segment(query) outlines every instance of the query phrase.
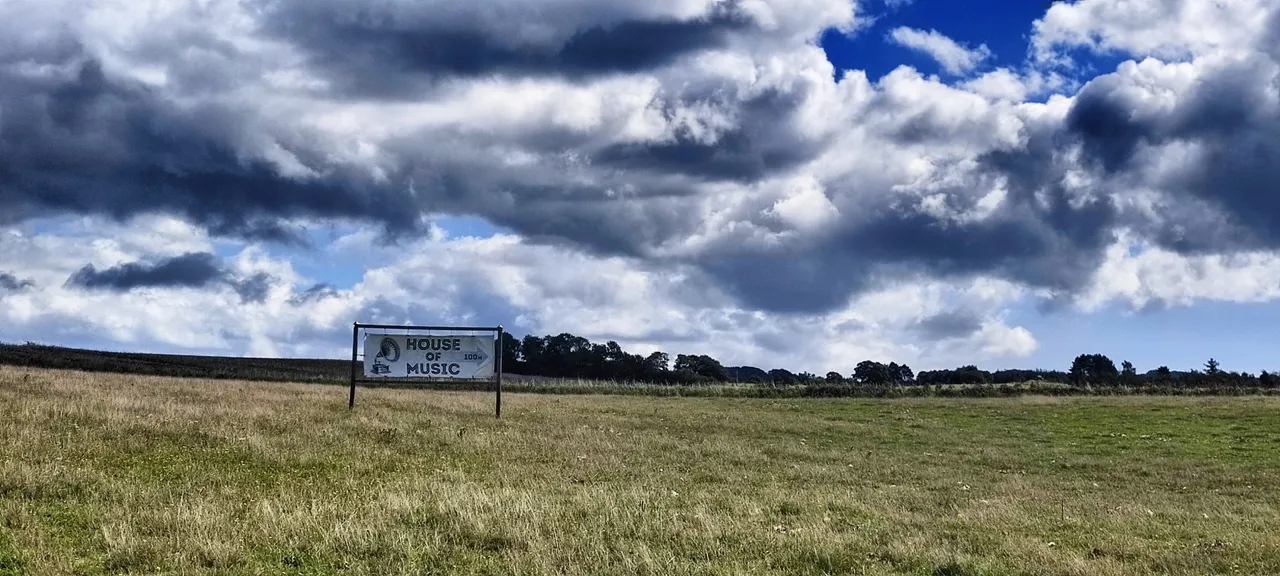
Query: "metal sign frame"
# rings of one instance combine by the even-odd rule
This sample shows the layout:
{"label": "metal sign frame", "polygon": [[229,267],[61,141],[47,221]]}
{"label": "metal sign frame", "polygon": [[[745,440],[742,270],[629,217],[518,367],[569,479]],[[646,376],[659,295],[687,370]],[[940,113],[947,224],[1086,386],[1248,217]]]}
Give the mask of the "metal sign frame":
{"label": "metal sign frame", "polygon": [[[350,385],[348,409],[354,409],[356,386],[358,382],[368,383],[377,382],[458,382],[458,380],[444,379],[418,378],[372,379],[360,377],[363,372],[360,368],[362,366],[359,337],[362,330],[389,330],[413,332],[491,332],[495,334],[494,347],[494,381],[496,385],[495,414],[497,418],[501,418],[501,401],[503,366],[502,362],[504,329],[502,325],[491,327],[453,326],[433,326],[366,324],[353,322]],[[486,381],[468,379],[467,382]]]}

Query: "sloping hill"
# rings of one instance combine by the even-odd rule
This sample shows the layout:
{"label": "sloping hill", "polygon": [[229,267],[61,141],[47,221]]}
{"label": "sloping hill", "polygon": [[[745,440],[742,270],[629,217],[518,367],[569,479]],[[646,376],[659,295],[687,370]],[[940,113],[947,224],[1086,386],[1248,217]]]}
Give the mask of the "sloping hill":
{"label": "sloping hill", "polygon": [[32,344],[0,344],[0,364],[32,367],[181,377],[306,382],[346,383],[349,379],[351,366],[349,361],[324,359],[278,359],[110,352]]}

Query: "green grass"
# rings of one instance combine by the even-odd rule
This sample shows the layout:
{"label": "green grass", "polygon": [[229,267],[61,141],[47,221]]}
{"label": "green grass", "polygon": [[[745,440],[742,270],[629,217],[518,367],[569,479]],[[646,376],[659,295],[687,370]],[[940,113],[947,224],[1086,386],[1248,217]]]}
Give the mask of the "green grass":
{"label": "green grass", "polygon": [[329,386],[194,380],[0,367],[0,574],[214,574],[1255,574],[1280,574],[1280,398],[1127,397],[972,399],[774,399],[504,394],[503,420],[494,420],[491,393],[361,389],[355,411],[347,411],[345,389]]}

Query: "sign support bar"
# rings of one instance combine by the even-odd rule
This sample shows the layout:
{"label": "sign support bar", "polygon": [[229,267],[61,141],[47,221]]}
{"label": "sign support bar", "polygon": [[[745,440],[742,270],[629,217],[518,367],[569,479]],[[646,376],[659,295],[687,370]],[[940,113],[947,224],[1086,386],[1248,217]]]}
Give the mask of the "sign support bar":
{"label": "sign support bar", "polygon": [[355,387],[357,375],[357,358],[359,323],[353,323],[352,350],[350,383],[349,402],[349,410],[354,408],[355,392]]}
{"label": "sign support bar", "polygon": [[503,371],[502,361],[503,353],[503,328],[500,324],[497,328],[497,336],[495,344],[496,350],[495,360],[496,382],[495,413],[495,417],[500,420],[501,416],[502,371]]}

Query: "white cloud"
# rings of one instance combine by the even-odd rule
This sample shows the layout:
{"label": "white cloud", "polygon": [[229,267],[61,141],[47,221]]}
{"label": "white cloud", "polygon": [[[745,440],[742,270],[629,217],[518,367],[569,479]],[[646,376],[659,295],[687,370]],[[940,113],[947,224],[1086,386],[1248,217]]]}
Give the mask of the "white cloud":
{"label": "white cloud", "polygon": [[1112,0],[1080,0],[1072,3],[1057,2],[1033,26],[1031,50],[1036,61],[1043,63],[1069,63],[1070,59],[1064,51],[1080,47],[1098,53],[1118,52],[1140,59],[1148,56],[1167,60],[1184,59],[1217,51],[1246,51],[1252,48],[1264,32],[1268,15],[1276,6],[1268,0],[1131,0],[1120,2]]}
{"label": "white cloud", "polygon": [[787,196],[778,200],[768,212],[776,216],[792,227],[803,230],[814,230],[832,222],[839,217],[839,210],[830,202],[821,184],[813,178],[803,178],[793,184]]}
{"label": "white cloud", "polygon": [[944,71],[952,75],[965,75],[993,55],[984,43],[973,49],[962,45],[935,30],[926,31],[907,27],[897,27],[890,32],[890,39],[901,46],[925,53],[937,61]]}
{"label": "white cloud", "polygon": [[[219,288],[146,288],[125,292],[87,292],[62,284],[83,262],[113,263],[143,259],[155,252],[131,242],[114,242],[132,230],[164,227],[163,220],[140,220],[121,226],[101,221],[80,223],[80,236],[73,241],[60,226],[38,234],[0,234],[0,270],[17,269],[36,280],[37,288],[0,300],[0,340],[30,340],[228,354],[342,357],[346,332],[353,320],[370,321],[375,309],[392,312],[396,321],[466,324],[500,321],[515,333],[573,333],[598,341],[614,339],[633,352],[708,353],[727,363],[848,374],[860,359],[906,362],[921,369],[984,359],[1026,356],[1036,348],[1026,329],[1002,323],[999,311],[1022,293],[1005,282],[986,280],[950,283],[925,280],[874,291],[831,313],[796,317],[757,312],[738,307],[694,268],[651,268],[622,257],[603,258],[550,246],[529,244],[511,236],[425,239],[404,247],[380,246],[357,231],[334,244],[334,259],[374,263],[354,286],[301,304],[297,299],[314,281],[295,272],[289,262],[250,246],[238,250],[227,262],[238,273],[268,272],[276,278],[262,303],[244,302],[232,291]],[[942,342],[920,341],[912,330],[916,322],[961,307],[985,318],[979,331]],[[198,244],[199,234],[176,233],[171,240]]]}
{"label": "white cloud", "polygon": [[1105,259],[1090,290],[1080,297],[1079,306],[1084,310],[1093,311],[1117,300],[1137,309],[1168,306],[1190,306],[1202,301],[1233,302],[1239,303],[1272,301],[1280,298],[1280,255],[1272,251],[1258,251],[1229,255],[1184,256],[1139,240],[1130,234],[1124,236],[1107,250]]}
{"label": "white cloud", "polygon": [[305,309],[286,304],[294,294],[290,287],[304,282],[287,261],[271,259],[254,247],[245,248],[228,261],[231,268],[246,275],[264,270],[277,278],[265,302],[248,304],[227,286],[216,285],[200,288],[140,288],[127,292],[89,291],[66,285],[68,277],[87,263],[103,269],[130,262],[212,249],[204,233],[167,217],[141,217],[121,224],[95,219],[79,219],[71,223],[43,222],[50,230],[37,232],[10,229],[0,236],[0,270],[21,270],[21,277],[33,280],[34,288],[0,298],[0,340],[82,344],[113,347],[123,345],[139,349],[192,350],[226,354],[305,355],[312,354],[331,355],[336,348],[334,341],[289,338],[291,330],[324,328],[335,322],[349,324],[355,310],[322,302]]}
{"label": "white cloud", "polygon": [[1008,68],[1000,67],[959,84],[964,89],[994,100],[1001,100],[1013,103],[1019,103],[1033,97],[1038,97],[1049,94],[1073,92],[1079,88],[1079,84],[1069,80],[1056,72],[1043,72],[1033,69],[1021,74]]}
{"label": "white cloud", "polygon": [[[512,330],[541,334],[565,331],[599,341],[612,338],[636,353],[660,349],[673,353],[709,353],[728,365],[744,364],[812,371],[851,371],[858,359],[879,358],[935,368],[967,358],[1023,357],[1035,350],[1035,341],[1024,328],[1007,326],[995,315],[1021,292],[985,279],[958,284],[925,281],[874,291],[831,313],[794,317],[752,311],[738,306],[692,268],[652,268],[624,258],[600,258],[547,246],[530,245],[508,235],[489,238],[430,243],[412,250],[386,269],[371,270],[355,291],[365,295],[386,294],[464,314],[456,304],[460,293],[492,295],[520,316],[507,324]],[[987,317],[980,331],[944,345],[918,341],[910,329],[916,322],[959,305]],[[448,293],[447,302],[435,302],[433,295]]]}

